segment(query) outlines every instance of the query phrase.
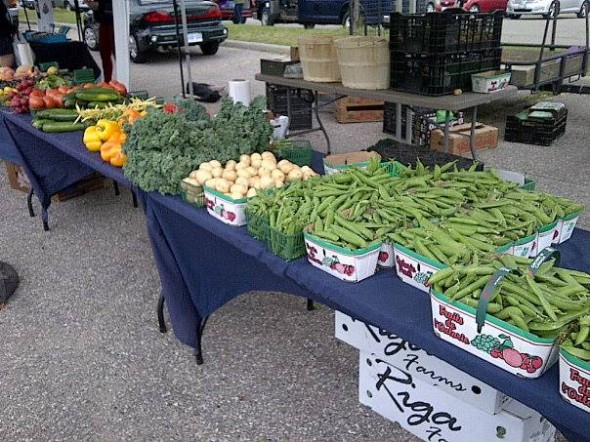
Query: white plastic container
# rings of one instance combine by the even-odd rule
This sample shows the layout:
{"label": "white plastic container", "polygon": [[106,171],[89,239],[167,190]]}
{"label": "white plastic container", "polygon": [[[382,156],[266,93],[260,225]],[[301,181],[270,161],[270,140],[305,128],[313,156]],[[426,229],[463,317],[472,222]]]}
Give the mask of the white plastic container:
{"label": "white plastic container", "polygon": [[471,75],[472,83],[472,92],[488,94],[507,89],[509,87],[511,76],[511,72],[500,71],[496,70],[492,70],[473,74]]}
{"label": "white plastic container", "polygon": [[512,254],[516,256],[523,257],[528,257],[532,255],[532,250],[537,240],[537,231],[535,233],[524,238],[518,240],[513,243],[512,250]]}
{"label": "white plastic container", "polygon": [[590,413],[590,362],[584,361],[572,355],[561,348],[559,360],[559,373],[560,379],[559,390],[562,397],[571,404],[589,413]]}
{"label": "white plastic container", "polygon": [[568,215],[561,220],[562,225],[560,230],[559,243],[562,243],[568,240],[571,236],[579,218],[581,215],[581,211],[580,213],[576,213]]}
{"label": "white plastic container", "polygon": [[394,249],[393,244],[383,243],[380,251],[378,257],[378,265],[383,268],[390,268],[394,266]]}
{"label": "white plastic container", "polygon": [[[524,378],[537,378],[547,371],[558,359],[559,349],[554,340],[538,337],[490,315],[487,315],[481,334],[477,332],[476,313],[475,309],[460,303],[451,304],[450,300],[444,295],[430,290],[434,334],[442,339],[458,347],[511,373]],[[481,342],[485,340],[494,342],[490,345]]]}
{"label": "white plastic container", "polygon": [[315,267],[323,271],[344,281],[353,282],[358,282],[371,276],[375,273],[379,254],[381,247],[380,241],[365,248],[356,250],[351,250],[340,247],[323,240],[305,231],[304,236],[308,261]]}
{"label": "white plastic container", "polygon": [[538,233],[537,238],[534,245],[531,250],[531,257],[537,256],[540,252],[546,248],[550,247],[553,243],[555,238],[559,237],[559,229],[558,227],[559,221],[557,220],[552,223],[544,226],[538,229]]}
{"label": "white plastic container", "polygon": [[242,226],[247,224],[245,209],[248,198],[244,198],[237,200],[235,200],[223,194],[208,187],[204,187],[205,205],[209,214],[221,221],[232,226]]}
{"label": "white plastic container", "polygon": [[398,244],[394,244],[394,256],[396,272],[399,278],[406,283],[424,292],[428,293],[430,289],[428,282],[429,278],[439,270],[445,267],[443,264],[431,260],[413,251]]}

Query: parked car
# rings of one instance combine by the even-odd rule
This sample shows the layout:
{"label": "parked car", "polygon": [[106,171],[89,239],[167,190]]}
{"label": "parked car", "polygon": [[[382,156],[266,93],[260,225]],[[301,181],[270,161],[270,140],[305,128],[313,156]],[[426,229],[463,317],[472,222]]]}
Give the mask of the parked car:
{"label": "parked car", "polygon": [[[141,63],[146,62],[150,51],[157,49],[168,49],[177,46],[177,38],[173,4],[171,0],[129,0],[130,25],[129,50],[131,60],[135,63]],[[188,30],[188,42],[190,46],[198,45],[204,55],[213,55],[217,53],[219,46],[228,36],[227,28],[221,23],[222,15],[219,6],[212,1],[198,0],[185,0]],[[93,11],[89,10],[83,16],[83,34],[86,45],[92,50],[98,50],[100,43],[98,36],[98,24],[95,19]],[[179,15],[178,22],[182,21]],[[181,34],[181,45],[183,43]]]}
{"label": "parked car", "polygon": [[[37,5],[37,0],[21,0],[20,2],[22,7],[24,7],[28,9],[35,9],[36,3]],[[56,0],[53,0],[52,2],[52,6],[55,8],[57,5]]]}
{"label": "parked car", "polygon": [[580,18],[584,18],[590,10],[590,5],[589,0],[561,0],[557,11],[555,7],[556,3],[551,0],[509,0],[507,7],[507,15],[512,18],[517,19],[524,15],[541,15],[545,18],[558,14],[569,13],[575,13]]}
{"label": "parked car", "polygon": [[[75,11],[75,0],[61,0],[61,5],[58,0],[58,7],[63,7],[63,8],[71,11]],[[87,4],[85,0],[78,0],[78,6],[80,11],[86,11],[90,9],[89,5]]]}
{"label": "parked car", "polygon": [[[213,0],[217,3],[221,10],[223,20],[231,20],[234,24],[238,24],[237,20],[234,16],[234,4],[233,0]],[[246,1],[243,6],[242,13],[242,22],[240,23],[245,23],[248,18],[253,18],[252,9],[249,1]]]}
{"label": "parked car", "polygon": [[463,9],[467,11],[473,12],[490,13],[498,10],[502,11],[506,11],[507,7],[508,0],[466,0],[463,5]]}

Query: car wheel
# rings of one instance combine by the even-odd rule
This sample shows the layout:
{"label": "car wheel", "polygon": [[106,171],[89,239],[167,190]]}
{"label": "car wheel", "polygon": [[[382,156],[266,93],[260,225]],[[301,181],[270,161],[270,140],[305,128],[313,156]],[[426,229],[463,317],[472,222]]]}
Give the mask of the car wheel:
{"label": "car wheel", "polygon": [[274,24],[271,18],[269,9],[268,8],[264,8],[261,15],[261,22],[262,26],[273,26]]}
{"label": "car wheel", "polygon": [[507,17],[511,19],[516,19],[514,20],[520,19],[522,15],[520,14],[508,14]]}
{"label": "car wheel", "polygon": [[199,45],[203,54],[209,56],[214,55],[218,52],[219,46],[219,42],[207,42]]}
{"label": "car wheel", "polygon": [[582,5],[580,10],[577,14],[577,17],[580,18],[585,18],[590,10],[590,5],[586,0]]}
{"label": "car wheel", "polygon": [[469,12],[475,13],[479,13],[480,12],[480,8],[479,5],[473,5],[469,10]]}
{"label": "car wheel", "polygon": [[247,20],[247,17],[242,17],[241,22],[241,24],[245,24]]}
{"label": "car wheel", "polygon": [[313,23],[307,23],[305,24],[304,25],[304,29],[311,29],[315,28],[315,24]]}
{"label": "car wheel", "polygon": [[237,24],[239,24],[239,22],[236,16],[234,15],[232,18],[232,23]]}
{"label": "car wheel", "polygon": [[428,3],[426,6],[426,13],[435,12],[435,5],[432,3]]}
{"label": "car wheel", "polygon": [[134,34],[129,37],[129,53],[131,61],[137,64],[145,63],[147,59],[146,52],[139,49],[137,38]]}
{"label": "car wheel", "polygon": [[97,36],[96,30],[91,26],[84,28],[83,33],[84,38],[84,42],[89,49],[93,51],[95,51],[99,49],[98,35]]}

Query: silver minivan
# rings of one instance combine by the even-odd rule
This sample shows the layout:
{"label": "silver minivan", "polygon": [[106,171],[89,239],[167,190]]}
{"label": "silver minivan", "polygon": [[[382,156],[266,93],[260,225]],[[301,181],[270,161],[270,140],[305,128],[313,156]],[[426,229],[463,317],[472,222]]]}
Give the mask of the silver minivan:
{"label": "silver minivan", "polygon": [[555,14],[574,13],[580,18],[584,18],[590,10],[590,0],[562,0],[558,2],[551,0],[509,0],[506,9],[507,16],[511,18],[517,19],[524,15],[541,15],[545,18],[555,16]]}

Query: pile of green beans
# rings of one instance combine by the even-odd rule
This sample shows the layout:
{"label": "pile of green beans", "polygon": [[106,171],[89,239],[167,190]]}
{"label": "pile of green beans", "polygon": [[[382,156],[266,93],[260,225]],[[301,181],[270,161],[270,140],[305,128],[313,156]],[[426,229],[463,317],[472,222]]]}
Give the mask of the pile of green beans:
{"label": "pile of green beans", "polygon": [[555,259],[544,262],[533,276],[528,270],[532,260],[508,255],[501,255],[480,260],[478,265],[456,265],[440,270],[430,278],[429,283],[434,290],[447,296],[453,303],[459,302],[477,309],[482,290],[497,270],[502,267],[513,269],[500,282],[491,296],[487,309],[488,314],[512,324],[521,329],[541,337],[554,339],[564,332],[573,321],[590,314],[590,275],[583,272],[555,267]]}
{"label": "pile of green beans", "polygon": [[573,325],[572,330],[562,344],[561,347],[573,355],[585,361],[590,361],[590,314],[582,317]]}

